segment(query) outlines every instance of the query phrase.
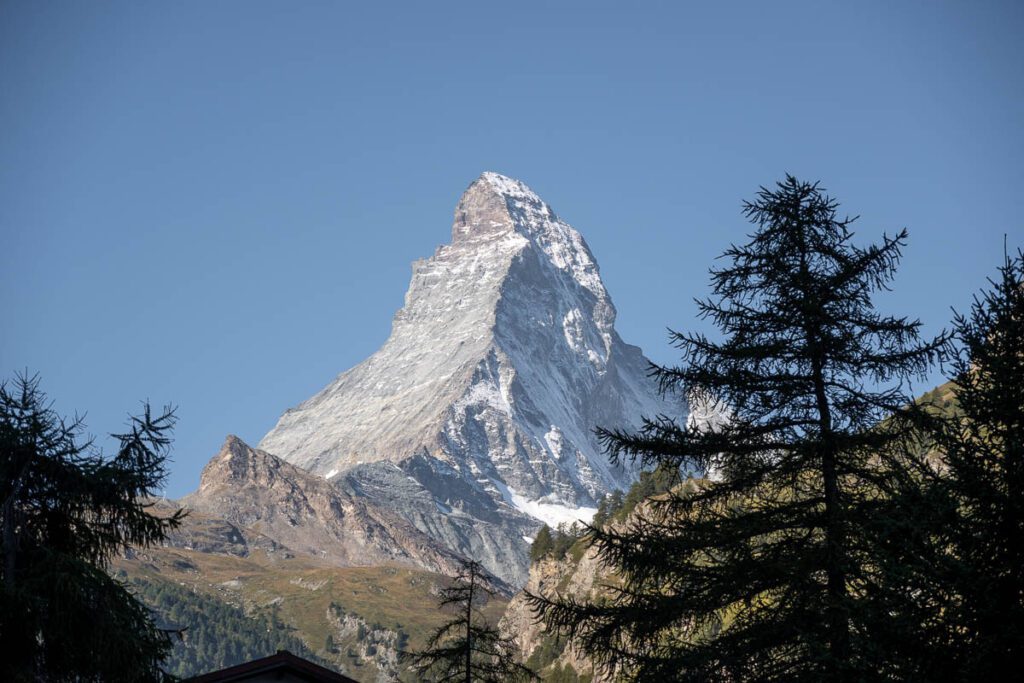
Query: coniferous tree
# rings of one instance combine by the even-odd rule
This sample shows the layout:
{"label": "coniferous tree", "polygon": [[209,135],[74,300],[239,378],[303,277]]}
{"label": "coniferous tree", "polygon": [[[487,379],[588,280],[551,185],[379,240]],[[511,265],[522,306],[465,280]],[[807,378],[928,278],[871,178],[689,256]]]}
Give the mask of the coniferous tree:
{"label": "coniferous tree", "polygon": [[545,523],[538,532],[534,540],[531,545],[530,556],[532,561],[536,561],[540,559],[551,552],[554,546],[554,540],[549,526]]}
{"label": "coniferous tree", "polygon": [[935,437],[945,469],[936,484],[953,513],[936,526],[936,544],[945,554],[929,564],[946,570],[941,587],[949,598],[943,604],[942,615],[947,626],[947,638],[936,646],[935,659],[949,663],[944,673],[952,680],[997,680],[1019,667],[1024,656],[1024,253],[1018,252],[1015,258],[1006,260],[990,289],[977,296],[969,314],[954,317],[957,352],[953,359],[956,412]]}
{"label": "coniferous tree", "polygon": [[616,488],[608,495],[608,508],[609,516],[612,517],[622,508],[624,501],[624,494],[622,490]]}
{"label": "coniferous tree", "polygon": [[481,565],[474,561],[465,561],[453,585],[441,591],[440,607],[454,609],[456,615],[432,634],[424,650],[407,654],[421,679],[438,682],[491,683],[522,680],[535,680],[536,676],[532,670],[516,662],[514,657],[515,645],[511,639],[504,637],[479,614],[479,609],[487,599],[493,595],[493,591],[486,585]]}
{"label": "coniferous tree", "polygon": [[619,491],[619,503],[614,517],[620,521],[635,509],[637,505],[650,497],[668,492],[679,481],[679,468],[667,463],[657,467],[651,471],[641,471],[638,478],[623,497]]}
{"label": "coniferous tree", "polygon": [[162,679],[161,663],[172,647],[171,634],[155,627],[149,610],[136,600],[122,582],[105,572],[108,560],[117,552],[161,541],[180,522],[181,510],[167,518],[151,515],[144,500],[163,482],[173,411],[154,416],[147,405],[142,416],[133,418],[129,433],[118,435],[119,449],[112,458],[105,458],[81,438],[82,424],[78,420],[68,424],[54,412],[39,389],[37,379],[21,375],[10,385],[0,383],[0,552],[2,556],[0,598],[0,678],[7,681],[142,681]]}
{"label": "coniferous tree", "polygon": [[596,550],[617,575],[605,596],[587,603],[565,596],[529,596],[534,609],[552,627],[569,636],[601,666],[631,680],[851,681],[898,675],[876,628],[897,628],[886,620],[892,606],[877,567],[886,564],[873,556],[887,551],[876,542],[878,516],[887,514],[882,498],[887,470],[897,468],[915,411],[906,384],[927,369],[944,341],[921,342],[916,321],[882,315],[875,311],[871,296],[892,279],[906,232],[864,248],[852,244],[851,220],[838,217],[838,205],[817,186],[788,177],[773,190],[763,189],[744,211],[756,228],[746,244],[727,249],[725,266],[711,271],[713,297],[698,303],[702,315],[720,328],[721,340],[696,333],[672,333],[683,354],[683,366],[654,368],[663,390],[724,406],[725,420],[681,424],[665,417],[649,417],[638,432],[601,431],[613,460],[630,458],[672,473],[695,466],[710,474],[699,486],[677,486],[639,507],[624,528],[592,529]]}
{"label": "coniferous tree", "polygon": [[604,526],[607,522],[612,514],[612,510],[610,507],[610,494],[601,498],[595,513],[590,523],[591,526],[599,528]]}

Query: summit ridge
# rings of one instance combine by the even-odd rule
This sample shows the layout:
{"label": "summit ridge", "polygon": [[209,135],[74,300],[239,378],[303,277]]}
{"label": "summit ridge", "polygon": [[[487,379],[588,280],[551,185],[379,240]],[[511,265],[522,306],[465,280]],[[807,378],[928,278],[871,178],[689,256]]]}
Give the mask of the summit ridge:
{"label": "summit ridge", "polygon": [[520,586],[526,579],[528,545],[522,538],[532,536],[542,520],[551,523],[589,517],[600,498],[614,488],[625,488],[636,474],[631,468],[611,465],[595,436],[594,427],[636,427],[642,415],[682,415],[686,407],[663,402],[647,374],[649,364],[638,348],[624,343],[614,328],[616,312],[602,281],[598,265],[583,237],[523,182],[488,171],[468,186],[456,205],[450,244],[440,246],[430,258],[416,261],[404,304],[394,317],[391,335],[378,352],[339,376],[313,397],[284,413],[258,448],[375,499],[454,551],[476,557],[501,578]]}

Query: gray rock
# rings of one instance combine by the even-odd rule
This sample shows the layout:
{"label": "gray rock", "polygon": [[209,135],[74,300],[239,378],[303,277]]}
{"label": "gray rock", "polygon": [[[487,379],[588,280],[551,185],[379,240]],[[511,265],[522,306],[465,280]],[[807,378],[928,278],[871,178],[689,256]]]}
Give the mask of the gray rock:
{"label": "gray rock", "polygon": [[662,402],[647,374],[648,362],[637,347],[625,344],[614,329],[615,309],[601,281],[598,266],[582,237],[522,182],[487,172],[467,188],[456,209],[451,244],[439,247],[431,259],[416,261],[404,307],[395,315],[391,336],[378,352],[338,377],[317,395],[285,413],[260,443],[260,448],[332,481],[337,481],[397,513],[456,553],[473,556],[498,575],[520,585],[526,580],[528,537],[544,521],[551,523],[590,516],[598,499],[613,488],[626,488],[636,474],[631,467],[612,466],[593,433],[596,426],[636,428],[641,416],[683,416],[686,406]]}
{"label": "gray rock", "polygon": [[[340,566],[372,566],[392,564],[421,568],[445,574],[454,574],[458,569],[461,557],[416,528],[404,517],[306,471],[246,444],[235,436],[228,436],[221,450],[204,468],[198,490],[178,501],[187,509],[201,513],[201,517],[185,526],[191,533],[175,535],[177,545],[184,547],[190,543],[197,550],[245,555],[257,539],[265,544],[266,538],[293,551],[321,558]],[[220,538],[210,536],[217,531]]]}

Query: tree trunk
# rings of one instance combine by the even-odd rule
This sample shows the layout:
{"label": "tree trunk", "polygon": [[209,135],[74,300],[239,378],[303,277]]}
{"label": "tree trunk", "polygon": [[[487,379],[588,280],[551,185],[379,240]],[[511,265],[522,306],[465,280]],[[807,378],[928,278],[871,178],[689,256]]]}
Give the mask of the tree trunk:
{"label": "tree trunk", "polygon": [[471,568],[470,573],[470,582],[468,598],[466,608],[466,642],[465,665],[465,683],[472,683],[471,667],[472,645],[471,617],[475,586],[475,572]]}
{"label": "tree trunk", "polygon": [[826,565],[828,602],[826,615],[831,655],[829,663],[829,674],[831,679],[837,681],[844,680],[850,654],[850,641],[849,624],[845,611],[846,591],[846,580],[844,564],[844,550],[845,544],[839,481],[836,464],[836,450],[832,435],[831,411],[826,394],[820,358],[813,360],[813,372],[821,441],[821,467],[823,482],[825,509],[825,523]]}

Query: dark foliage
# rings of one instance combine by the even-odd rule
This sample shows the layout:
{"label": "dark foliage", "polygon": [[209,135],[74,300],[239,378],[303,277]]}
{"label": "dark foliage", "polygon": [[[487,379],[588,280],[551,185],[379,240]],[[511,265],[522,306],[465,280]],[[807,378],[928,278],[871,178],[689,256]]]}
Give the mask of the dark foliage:
{"label": "dark foliage", "polygon": [[[330,668],[336,667],[317,658],[272,611],[247,614],[241,609],[209,596],[194,592],[172,582],[137,578],[131,583],[131,591],[164,622],[183,631],[183,637],[176,642],[164,665],[166,672],[181,677],[194,676],[271,655],[281,648]],[[328,645],[334,641],[328,635]]]}
{"label": "dark foliage", "polygon": [[531,545],[530,556],[532,561],[536,561],[551,554],[554,547],[554,539],[550,527],[545,523],[537,533]]}
{"label": "dark foliage", "polygon": [[567,525],[563,523],[553,532],[546,524],[541,527],[531,546],[530,556],[533,562],[546,557],[561,559],[575,546],[582,537],[585,528],[577,524]]}
{"label": "dark foliage", "polygon": [[589,526],[576,524],[572,525],[562,524],[554,531],[546,524],[541,527],[531,545],[530,557],[533,562],[548,557],[558,560],[565,558],[568,553],[576,547],[576,553],[581,554],[584,547],[579,544],[586,541],[585,535],[591,526],[599,528],[611,522],[618,522],[626,519],[639,503],[653,496],[668,492],[674,483],[678,481],[678,472],[674,473],[668,465],[658,467],[651,471],[641,471],[638,478],[625,494],[617,488],[601,500],[597,510]]}
{"label": "dark foliage", "polygon": [[1024,653],[1024,255],[1019,251],[1014,259],[1007,258],[991,288],[976,298],[969,315],[957,315],[954,321],[958,349],[954,359],[954,392],[958,411],[935,436],[946,470],[936,483],[940,504],[933,507],[934,552],[922,569],[921,595],[936,595],[945,629],[929,657],[943,664],[942,672],[948,680],[996,681],[1019,666]]}
{"label": "dark foliage", "polygon": [[114,553],[159,542],[180,522],[181,510],[169,517],[152,516],[144,500],[162,484],[174,417],[170,409],[154,417],[147,405],[141,417],[132,417],[128,433],[116,435],[120,447],[112,458],[106,458],[82,438],[82,421],[67,423],[51,409],[35,378],[24,376],[0,387],[0,523],[2,530],[2,592],[0,596],[0,676],[3,680],[104,681],[141,681],[162,679],[160,663],[172,646],[172,635],[155,627],[148,610],[133,598],[125,586],[104,570]]}
{"label": "dark foliage", "polygon": [[424,650],[406,654],[421,679],[439,683],[453,681],[496,683],[505,681],[537,680],[533,671],[515,661],[515,646],[511,639],[502,637],[494,627],[487,623],[478,610],[493,593],[486,585],[481,565],[473,561],[465,561],[454,584],[441,592],[440,608],[454,610],[453,618],[433,632]]}
{"label": "dark foliage", "polygon": [[638,509],[624,527],[593,528],[592,537],[603,560],[616,570],[617,582],[593,603],[563,596],[530,596],[531,604],[548,625],[571,637],[601,666],[631,680],[846,681],[901,677],[903,654],[891,649],[908,625],[898,618],[904,599],[880,569],[900,564],[889,556],[906,526],[893,520],[888,493],[896,481],[913,481],[919,463],[907,441],[924,415],[908,398],[908,379],[924,374],[945,341],[921,342],[916,321],[880,315],[871,298],[892,279],[906,232],[863,249],[852,244],[851,220],[837,217],[837,204],[817,186],[788,177],[773,190],[763,189],[744,211],[757,228],[747,244],[726,250],[727,266],[711,271],[713,298],[698,302],[702,314],[722,331],[721,342],[696,333],[673,333],[673,341],[683,353],[683,366],[654,368],[663,389],[687,397],[693,405],[717,405],[726,417],[719,422],[679,424],[664,417],[651,417],[639,432],[602,431],[613,459],[629,458],[679,477],[680,468],[698,467],[710,476],[699,486],[677,486]]}
{"label": "dark foliage", "polygon": [[595,527],[602,527],[612,519],[623,506],[624,496],[623,491],[616,489],[600,500],[596,513],[591,521],[591,525]]}
{"label": "dark foliage", "polygon": [[[679,481],[679,470],[670,463],[660,464],[653,470],[641,470],[637,481],[632,484],[618,506],[611,507],[616,501],[615,497],[610,498],[609,519],[614,522],[620,522],[626,519],[640,503],[652,497],[669,492]],[[598,526],[595,522],[592,526]]]}

